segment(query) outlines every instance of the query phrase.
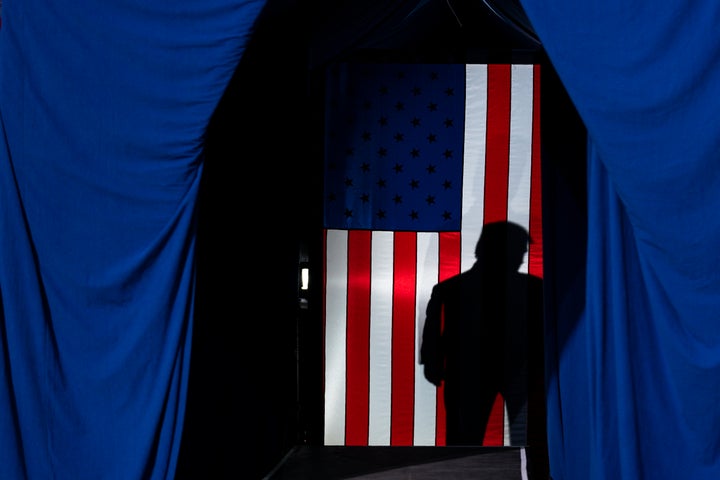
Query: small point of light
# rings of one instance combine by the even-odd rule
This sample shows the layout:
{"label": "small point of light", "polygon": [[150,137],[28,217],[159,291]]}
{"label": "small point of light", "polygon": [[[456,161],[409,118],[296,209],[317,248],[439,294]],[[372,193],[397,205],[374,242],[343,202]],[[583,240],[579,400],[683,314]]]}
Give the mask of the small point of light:
{"label": "small point of light", "polygon": [[301,290],[308,290],[309,274],[309,268],[302,268],[301,271]]}

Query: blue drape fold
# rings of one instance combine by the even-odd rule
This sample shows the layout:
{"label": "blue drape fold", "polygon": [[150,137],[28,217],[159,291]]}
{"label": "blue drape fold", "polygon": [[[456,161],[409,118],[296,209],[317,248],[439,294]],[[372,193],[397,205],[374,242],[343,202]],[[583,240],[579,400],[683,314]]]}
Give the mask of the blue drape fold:
{"label": "blue drape fold", "polygon": [[717,432],[720,425],[720,321],[720,276],[717,272],[720,238],[720,163],[720,124],[713,120],[720,105],[720,38],[715,34],[720,8],[716,3],[667,0],[656,2],[547,2],[523,0],[523,5],[588,132],[588,243],[586,265],[585,311],[580,315],[555,319],[558,326],[571,333],[549,353],[557,359],[557,366],[551,374],[557,393],[548,406],[551,467],[553,479],[720,479],[720,451]]}
{"label": "blue drape fold", "polygon": [[243,53],[263,1],[217,0],[173,2],[126,0],[101,4],[84,0],[62,4],[40,0],[4,3],[0,46],[0,390],[0,479],[173,479],[182,430],[190,353],[195,275],[196,204],[202,169],[204,131]]}

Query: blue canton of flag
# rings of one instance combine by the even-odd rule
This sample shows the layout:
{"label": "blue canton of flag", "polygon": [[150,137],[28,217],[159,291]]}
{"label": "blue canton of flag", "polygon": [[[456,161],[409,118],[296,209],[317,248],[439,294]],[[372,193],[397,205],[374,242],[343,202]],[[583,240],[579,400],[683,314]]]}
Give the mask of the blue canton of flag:
{"label": "blue canton of flag", "polygon": [[327,86],[329,108],[326,119],[325,211],[324,222],[326,228],[407,231],[460,231],[462,188],[464,98],[465,73],[463,65],[439,65],[415,64],[387,66],[386,65],[344,65],[332,71]]}

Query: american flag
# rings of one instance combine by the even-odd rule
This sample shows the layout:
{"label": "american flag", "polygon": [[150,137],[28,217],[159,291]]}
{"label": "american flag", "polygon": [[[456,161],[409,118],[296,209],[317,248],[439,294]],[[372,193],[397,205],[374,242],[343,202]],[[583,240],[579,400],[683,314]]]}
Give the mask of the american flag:
{"label": "american flag", "polygon": [[[526,227],[534,240],[521,270],[542,277],[539,128],[539,65],[522,64],[341,64],[330,69],[327,82],[324,198],[324,445],[431,446],[445,444],[442,387],[436,388],[424,378],[418,355],[427,302],[434,284],[473,265],[475,244],[485,223],[508,220]],[[509,445],[502,398],[498,398],[485,439],[485,445]]]}

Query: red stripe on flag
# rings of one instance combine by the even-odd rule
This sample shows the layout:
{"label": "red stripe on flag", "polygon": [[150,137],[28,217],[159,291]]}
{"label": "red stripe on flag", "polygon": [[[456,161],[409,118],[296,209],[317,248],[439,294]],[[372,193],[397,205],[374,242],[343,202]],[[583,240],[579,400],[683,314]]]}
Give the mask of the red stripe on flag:
{"label": "red stripe on flag", "polygon": [[413,232],[399,232],[394,234],[394,262],[392,332],[392,392],[391,415],[391,445],[411,446],[413,442],[414,412],[415,332],[415,306],[417,270],[417,234]]}
{"label": "red stripe on flag", "polygon": [[503,446],[504,442],[504,400],[501,394],[498,393],[494,402],[482,444],[486,446]]}
{"label": "red stripe on flag", "polygon": [[[447,431],[446,410],[444,400],[444,382],[437,387],[436,400],[436,446],[446,446],[447,442]],[[441,308],[440,326],[441,332],[444,328],[445,320],[445,308],[443,304]]]}
{"label": "red stripe on flag", "polygon": [[[438,281],[442,281],[459,273],[461,268],[461,234],[458,232],[441,232],[439,235],[439,258]],[[446,446],[446,416],[444,400],[444,383],[437,389],[436,408],[436,446]],[[444,328],[444,322],[441,321],[441,332]]]}
{"label": "red stripe on flag", "polygon": [[535,64],[533,79],[533,108],[532,131],[531,176],[530,219],[529,231],[532,242],[529,248],[528,263],[528,273],[543,279],[542,209],[541,200],[541,169],[540,110],[540,66]]}
{"label": "red stripe on flag", "polygon": [[442,281],[460,273],[461,263],[461,236],[459,232],[439,232],[439,258],[438,281]]}
{"label": "red stripe on flag", "polygon": [[[484,224],[507,220],[508,195],[511,107],[511,65],[488,65],[487,135],[486,146],[484,213]],[[490,415],[485,435],[484,445],[504,445],[504,401],[499,394]]]}
{"label": "red stripe on flag", "polygon": [[488,74],[486,158],[485,166],[486,170],[484,202],[484,223],[507,221],[509,160],[510,134],[511,65],[488,65]]}
{"label": "red stripe on flag", "polygon": [[348,288],[347,294],[346,379],[346,418],[345,441],[346,445],[364,446],[368,444],[369,420],[369,347],[370,317],[371,231],[350,231],[348,237]]}

